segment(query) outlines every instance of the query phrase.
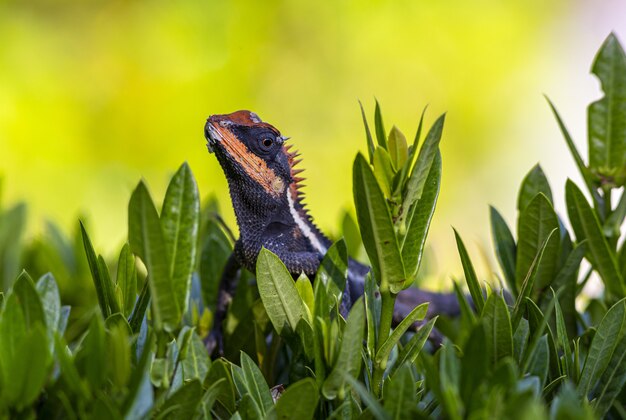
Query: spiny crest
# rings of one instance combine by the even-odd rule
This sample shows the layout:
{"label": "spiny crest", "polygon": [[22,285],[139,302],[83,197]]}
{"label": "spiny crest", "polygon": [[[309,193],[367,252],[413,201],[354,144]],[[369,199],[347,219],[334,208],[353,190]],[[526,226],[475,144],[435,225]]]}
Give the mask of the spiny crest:
{"label": "spiny crest", "polygon": [[287,157],[290,168],[293,181],[289,186],[292,199],[300,205],[303,215],[309,220],[313,220],[306,209],[306,205],[303,201],[304,197],[304,193],[302,190],[306,185],[301,182],[307,179],[298,175],[304,171],[304,169],[295,167],[303,160],[298,158],[300,155],[299,151],[290,149],[294,146],[290,144],[284,144],[283,149]]}

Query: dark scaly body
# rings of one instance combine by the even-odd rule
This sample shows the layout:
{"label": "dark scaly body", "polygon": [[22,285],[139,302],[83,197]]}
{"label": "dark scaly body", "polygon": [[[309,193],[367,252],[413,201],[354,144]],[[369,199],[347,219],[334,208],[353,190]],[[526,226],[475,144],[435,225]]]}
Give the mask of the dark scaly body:
{"label": "dark scaly body", "polygon": [[[303,205],[299,174],[302,170],[295,167],[299,162],[297,153],[290,151],[290,146],[285,144],[286,139],[276,128],[264,122],[254,113],[247,111],[238,111],[231,114],[210,116],[205,126],[205,135],[209,151],[215,153],[227,179],[240,234],[221,281],[219,301],[215,319],[218,328],[224,316],[240,267],[244,267],[254,273],[257,256],[263,246],[278,255],[295,278],[303,272],[312,279],[331,242],[317,227]],[[431,302],[429,313],[445,313],[453,315],[458,312],[458,304],[454,296],[428,292],[409,288],[399,294],[394,318],[399,321],[416,305],[426,301]],[[347,311],[355,300],[363,294],[365,278],[370,268],[350,259],[346,290],[342,303],[342,310]]]}

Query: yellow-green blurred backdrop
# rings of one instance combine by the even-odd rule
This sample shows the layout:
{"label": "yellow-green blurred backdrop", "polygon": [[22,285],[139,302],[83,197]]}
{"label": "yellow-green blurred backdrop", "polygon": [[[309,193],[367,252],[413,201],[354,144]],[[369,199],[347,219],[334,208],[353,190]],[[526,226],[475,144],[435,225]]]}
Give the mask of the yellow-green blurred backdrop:
{"label": "yellow-green blurred backdrop", "polygon": [[352,205],[350,165],[357,150],[365,146],[357,99],[361,99],[371,116],[374,96],[381,101],[388,130],[394,123],[411,139],[422,108],[429,103],[428,124],[441,112],[448,111],[443,141],[444,178],[431,238],[441,277],[458,270],[450,226],[457,226],[473,249],[488,247],[488,204],[495,204],[513,222],[517,186],[526,171],[540,159],[559,198],[565,176],[576,175],[541,93],[548,93],[558,105],[584,151],[585,147],[585,106],[599,94],[596,81],[587,74],[595,51],[612,29],[624,40],[626,17],[624,2],[614,1],[374,1],[158,1],[0,0],[0,171],[4,178],[4,202],[28,201],[30,234],[39,234],[47,217],[68,230],[82,213],[89,217],[96,245],[110,254],[126,236],[126,203],[139,178],[146,178],[157,201],[162,196],[169,176],[186,159],[197,177],[201,195],[217,194],[228,221],[233,222],[225,181],[213,156],[206,153],[202,127],[207,115],[249,108],[293,138],[305,158],[308,203],[320,226],[330,233],[337,233],[341,212]]}

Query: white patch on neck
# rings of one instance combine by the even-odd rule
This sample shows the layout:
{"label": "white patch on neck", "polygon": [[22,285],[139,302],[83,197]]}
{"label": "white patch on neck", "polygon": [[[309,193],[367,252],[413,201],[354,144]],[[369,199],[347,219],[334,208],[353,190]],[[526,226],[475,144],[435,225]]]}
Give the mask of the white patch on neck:
{"label": "white patch on neck", "polygon": [[327,250],[326,248],[320,241],[312,231],[306,220],[303,220],[300,214],[296,209],[294,205],[294,202],[289,192],[287,192],[287,196],[289,207],[290,213],[301,231],[315,249],[322,254],[325,254]]}

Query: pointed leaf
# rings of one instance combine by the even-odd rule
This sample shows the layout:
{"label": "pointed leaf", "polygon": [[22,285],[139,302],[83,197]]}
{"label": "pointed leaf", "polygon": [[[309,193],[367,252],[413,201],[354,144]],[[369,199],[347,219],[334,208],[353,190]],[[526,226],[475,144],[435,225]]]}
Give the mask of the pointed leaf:
{"label": "pointed leaf", "polygon": [[173,297],[177,296],[176,288],[170,276],[170,262],[161,223],[153,202],[144,183],[140,182],[131,197],[129,205],[129,239],[131,251],[142,259],[148,273],[148,280],[153,309],[152,314],[154,325],[157,330],[163,328],[168,331],[173,331],[181,321],[183,312],[179,299]]}
{"label": "pointed leaf", "polygon": [[519,288],[530,269],[533,261],[544,243],[546,243],[541,261],[538,263],[535,281],[536,287],[540,290],[549,285],[554,276],[559,254],[559,234],[549,236],[554,229],[559,229],[558,219],[548,198],[542,193],[538,193],[520,214],[518,224],[518,237],[516,267],[516,282]]}
{"label": "pointed leaf", "polygon": [[408,329],[412,325],[417,321],[425,318],[428,308],[428,303],[424,303],[414,308],[397,326],[390,335],[383,343],[376,354],[375,361],[377,364],[385,366],[392,349],[398,342],[402,336]]}
{"label": "pointed leaf", "polygon": [[331,399],[344,395],[344,390],[346,383],[346,376],[357,377],[360,371],[361,363],[361,352],[363,344],[365,316],[363,298],[359,298],[350,311],[344,331],[337,360],[333,369],[324,382],[322,389],[322,393],[326,398]]}
{"label": "pointed leaf", "polygon": [[445,114],[437,119],[429,131],[424,142],[421,147],[409,179],[406,186],[406,191],[403,195],[403,200],[400,214],[396,223],[397,226],[404,226],[409,211],[415,202],[421,198],[425,184],[433,162],[438,152],[445,118]]}
{"label": "pointed leaf", "polygon": [[281,335],[296,331],[297,326],[301,319],[306,319],[306,308],[304,303],[300,297],[292,278],[285,266],[279,258],[269,250],[264,248],[260,251],[257,261],[256,274],[258,285],[260,295],[268,315],[276,331]]}
{"label": "pointed leaf", "polygon": [[610,308],[600,323],[593,339],[586,359],[583,368],[577,389],[581,395],[588,395],[608,366],[620,341],[626,333],[626,299],[622,299]]}
{"label": "pointed leaf", "polygon": [[289,419],[298,419],[307,420],[313,418],[319,401],[319,392],[313,378],[305,378],[291,385],[282,393],[275,406],[277,418],[278,420]]}
{"label": "pointed leaf", "polygon": [[358,154],[354,162],[353,171],[353,179],[354,197],[359,225],[364,244],[369,257],[377,280],[382,290],[389,289],[394,292],[402,290],[405,280],[404,269],[389,210],[386,201],[370,167],[362,155]]}
{"label": "pointed leaf", "polygon": [[531,169],[522,182],[518,197],[517,208],[520,212],[526,208],[538,193],[543,193],[551,204],[553,201],[550,186],[546,177],[542,169],[538,163]]}
{"label": "pointed leaf", "polygon": [[381,109],[378,100],[376,100],[375,111],[375,128],[376,136],[379,146],[387,150],[388,148],[387,144],[385,131],[383,122]]}
{"label": "pointed leaf", "polygon": [[623,186],[626,179],[626,55],[615,35],[613,33],[608,36],[597,55],[592,68],[592,73],[600,79],[605,96],[589,106],[588,113],[589,141],[589,165],[592,172],[597,176],[601,178],[603,183],[608,182],[616,187]]}
{"label": "pointed leaf", "polygon": [[435,209],[439,193],[441,178],[441,154],[437,153],[434,160],[427,178],[421,198],[416,203],[408,216],[406,233],[402,239],[401,243],[402,259],[409,279],[415,277],[418,273],[430,225]]}
{"label": "pointed leaf", "polygon": [[135,263],[135,259],[130,251],[130,247],[128,243],[125,243],[121,251],[118,261],[116,283],[122,295],[121,310],[126,317],[129,317],[135,305],[137,297],[137,276]]}
{"label": "pointed leaf", "polygon": [[478,313],[482,313],[485,302],[485,300],[469,255],[461,238],[457,231],[453,228],[458,250],[461,260],[467,284],[474,304]]}
{"label": "pointed leaf", "polygon": [[185,312],[191,281],[191,275],[195,266],[200,207],[197,186],[193,175],[187,163],[184,163],[174,175],[170,181],[164,200],[160,219],[163,235],[168,252],[169,273],[175,294],[169,298],[176,300],[179,307]]}
{"label": "pointed leaf", "polygon": [[566,184],[566,199],[568,214],[578,242],[587,240],[586,249],[587,251],[586,256],[592,264],[594,268],[599,274],[608,290],[617,297],[623,297],[626,292],[624,282],[618,269],[615,252],[610,248],[606,239],[603,234],[600,224],[595,213],[592,209],[582,193],[572,181],[568,180]]}
{"label": "pointed leaf", "polygon": [[490,211],[491,231],[497,258],[507,284],[513,293],[517,293],[517,285],[515,279],[516,262],[517,246],[514,238],[509,228],[504,219],[501,215],[494,207],[490,206]]}
{"label": "pointed leaf", "polygon": [[408,149],[407,142],[406,138],[402,132],[394,125],[391,130],[389,135],[388,142],[389,154],[394,167],[397,170],[401,169],[407,160],[408,156]]}

